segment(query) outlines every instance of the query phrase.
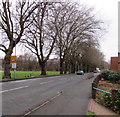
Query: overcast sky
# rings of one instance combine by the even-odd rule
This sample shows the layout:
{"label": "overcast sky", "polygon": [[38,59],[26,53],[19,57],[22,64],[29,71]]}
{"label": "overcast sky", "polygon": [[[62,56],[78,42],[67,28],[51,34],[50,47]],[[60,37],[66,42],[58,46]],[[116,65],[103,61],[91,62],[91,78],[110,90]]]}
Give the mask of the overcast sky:
{"label": "overcast sky", "polygon": [[81,1],[81,3],[85,4],[89,7],[94,7],[95,9],[94,8],[95,13],[99,19],[100,17],[105,23],[105,27],[107,27],[107,32],[100,40],[101,50],[104,54],[106,56],[106,60],[109,61],[110,59],[110,57],[117,56],[118,56],[118,3],[120,0],[80,0],[80,1],[78,0],[79,2]]}
{"label": "overcast sky", "polygon": [[[100,40],[101,51],[103,52],[106,57],[106,60],[109,61],[110,59],[110,57],[117,56],[118,54],[118,1],[120,0],[73,0],[79,2],[81,4],[83,4],[87,6],[88,7],[94,7],[94,12],[96,16],[97,17],[104,21],[105,23],[105,27],[107,27],[107,31],[106,33]],[[16,0],[11,0],[14,1]],[[71,0],[67,0],[69,1]]]}

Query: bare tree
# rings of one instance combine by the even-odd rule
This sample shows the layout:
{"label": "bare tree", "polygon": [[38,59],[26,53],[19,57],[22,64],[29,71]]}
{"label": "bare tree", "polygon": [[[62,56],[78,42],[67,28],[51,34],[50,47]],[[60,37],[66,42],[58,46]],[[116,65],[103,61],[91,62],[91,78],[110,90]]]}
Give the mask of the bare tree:
{"label": "bare tree", "polygon": [[17,70],[20,71],[38,71],[39,70],[39,66],[38,63],[37,58],[33,56],[33,55],[29,53],[25,53],[24,55],[20,55],[17,59]]}
{"label": "bare tree", "polygon": [[77,43],[75,44],[74,42],[73,48],[72,46],[71,51],[69,56],[70,56],[69,64],[71,67],[71,72],[74,73],[76,72],[74,71],[80,70],[80,69],[84,71],[84,72],[88,72],[93,71],[98,67],[101,68],[101,61],[105,61],[104,58],[103,54],[100,52],[99,47],[98,41],[91,39],[92,40],[88,39],[90,40],[81,43]]}
{"label": "bare tree", "polygon": [[50,71],[59,71],[59,59],[57,58],[52,58],[54,59],[49,59],[47,62],[47,70]]}
{"label": "bare tree", "polygon": [[24,40],[25,44],[26,49],[27,48],[33,53],[37,56],[40,68],[41,68],[41,75],[46,75],[46,63],[50,56],[54,47],[57,37],[58,31],[56,30],[54,25],[56,21],[56,17],[54,17],[54,12],[56,8],[59,3],[43,2],[38,2],[39,6],[37,10],[34,13],[31,18],[33,22],[32,22],[27,31],[27,33],[26,37],[28,37]]}
{"label": "bare tree", "polygon": [[[57,22],[56,26],[58,31],[58,35],[57,44],[56,44],[58,49],[57,53],[60,57],[60,73],[63,74],[63,68],[64,62],[67,69],[67,63],[68,65],[67,59],[71,57],[69,53],[70,53],[72,48],[73,48],[74,43],[79,43],[78,45],[80,46],[84,41],[84,43],[87,42],[90,38],[90,37],[94,38],[96,34],[97,30],[101,29],[100,28],[100,21],[95,19],[94,15],[91,14],[92,10],[93,9],[86,9],[81,6],[79,7],[77,4],[73,3],[65,3],[61,6],[63,7],[59,7],[59,10],[56,11],[57,18]],[[66,69],[65,72],[66,74]]]}
{"label": "bare tree", "polygon": [[[10,57],[13,52],[13,48],[19,43],[23,35],[24,31],[28,26],[31,23],[27,21],[29,20],[29,18],[32,13],[37,7],[38,6],[34,3],[36,2],[32,2],[28,3],[30,2],[19,1],[15,4],[17,5],[15,9],[15,7],[13,7],[13,4],[9,2],[9,0],[6,2],[2,2],[1,5],[2,8],[0,14],[0,29],[2,30],[3,34],[3,42],[0,46],[0,50],[1,50],[5,53],[4,62],[4,78],[11,78],[10,73]],[[16,8],[16,12],[15,11]],[[7,46],[6,44],[7,42]]]}

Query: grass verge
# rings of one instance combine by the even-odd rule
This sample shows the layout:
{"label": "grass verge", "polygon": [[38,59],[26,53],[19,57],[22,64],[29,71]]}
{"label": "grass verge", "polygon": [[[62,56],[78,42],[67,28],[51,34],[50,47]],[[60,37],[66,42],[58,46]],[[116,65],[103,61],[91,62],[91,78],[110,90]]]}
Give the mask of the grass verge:
{"label": "grass verge", "polygon": [[[42,73],[39,71],[16,71],[16,79],[24,79],[34,77],[42,77],[40,74]],[[0,72],[0,77],[1,75],[0,80],[1,81],[5,81],[14,80],[14,71],[11,71],[11,77],[13,78],[9,79],[2,79],[2,78],[4,74],[3,72]],[[45,76],[50,76],[59,75],[59,72],[47,71],[47,75]]]}
{"label": "grass verge", "polygon": [[88,110],[86,114],[87,117],[96,117],[95,113]]}

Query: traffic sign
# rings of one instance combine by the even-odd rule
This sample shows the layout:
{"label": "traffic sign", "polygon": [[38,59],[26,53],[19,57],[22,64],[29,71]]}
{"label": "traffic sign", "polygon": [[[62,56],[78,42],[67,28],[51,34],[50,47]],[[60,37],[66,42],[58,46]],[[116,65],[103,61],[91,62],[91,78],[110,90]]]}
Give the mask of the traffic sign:
{"label": "traffic sign", "polygon": [[16,69],[16,63],[12,63],[12,68]]}
{"label": "traffic sign", "polygon": [[10,63],[16,63],[16,61],[17,57],[15,56],[11,56],[10,59]]}

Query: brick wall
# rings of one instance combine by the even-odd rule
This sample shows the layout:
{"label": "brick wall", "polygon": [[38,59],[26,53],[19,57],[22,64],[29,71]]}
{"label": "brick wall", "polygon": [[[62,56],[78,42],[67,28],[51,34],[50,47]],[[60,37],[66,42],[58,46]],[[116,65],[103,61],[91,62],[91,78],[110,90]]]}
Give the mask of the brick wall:
{"label": "brick wall", "polygon": [[114,71],[118,71],[118,57],[111,57],[111,60],[110,69]]}

